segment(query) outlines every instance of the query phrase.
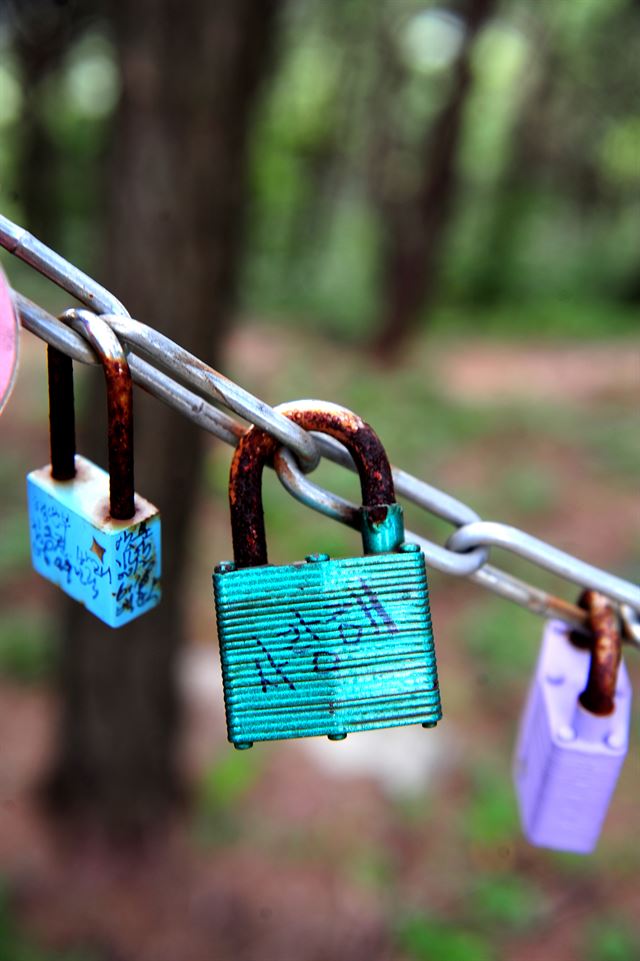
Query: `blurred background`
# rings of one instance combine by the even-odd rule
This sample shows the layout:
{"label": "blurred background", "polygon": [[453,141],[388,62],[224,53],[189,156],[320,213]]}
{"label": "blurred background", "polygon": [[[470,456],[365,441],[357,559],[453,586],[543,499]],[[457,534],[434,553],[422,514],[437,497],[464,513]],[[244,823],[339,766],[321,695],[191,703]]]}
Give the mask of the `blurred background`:
{"label": "blurred background", "polygon": [[[640,264],[640,6],[636,0],[450,0],[262,0],[5,0],[0,7],[0,183],[2,211],[112,289],[136,318],[156,327],[272,404],[309,395],[347,405],[376,427],[393,462],[463,499],[485,517],[509,522],[622,576],[637,580],[637,512]],[[431,596],[445,718],[434,732],[413,728],[354,735],[338,745],[321,739],[264,744],[239,754],[226,741],[211,585],[212,568],[231,553],[226,492],[230,450],[136,391],[136,488],[162,510],[165,566],[162,606],[128,627],[112,633],[30,571],[24,475],[48,460],[45,347],[25,332],[18,383],[0,424],[0,956],[1,961],[532,961],[544,958],[633,961],[640,957],[640,854],[634,824],[640,780],[636,710],[630,753],[597,852],[588,859],[531,848],[521,836],[509,770],[517,725],[543,626],[538,618],[469,584],[430,572]],[[282,564],[314,551],[359,553],[358,536],[296,504],[269,476],[265,496],[271,561]],[[81,451],[106,462],[100,371],[76,369]],[[68,297],[11,256],[1,257],[13,285],[55,313],[69,305]],[[317,479],[347,497],[359,498],[355,478],[322,464]],[[441,542],[448,527],[408,507],[408,526]],[[496,551],[496,560],[520,577],[532,576],[526,564]],[[574,601],[569,587],[534,571],[535,582]],[[632,651],[626,660],[637,684],[640,663]]]}

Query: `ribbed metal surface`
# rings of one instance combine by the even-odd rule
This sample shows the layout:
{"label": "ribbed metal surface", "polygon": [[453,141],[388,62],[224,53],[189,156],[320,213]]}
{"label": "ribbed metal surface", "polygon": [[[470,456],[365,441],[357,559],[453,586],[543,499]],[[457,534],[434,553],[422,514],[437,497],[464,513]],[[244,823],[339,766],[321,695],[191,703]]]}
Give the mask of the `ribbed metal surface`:
{"label": "ribbed metal surface", "polygon": [[225,564],[213,575],[229,739],[239,746],[253,741],[317,735],[342,736],[354,731],[416,723],[434,724],[442,717],[423,554],[413,545],[403,545],[399,552],[361,557],[329,560],[324,554],[299,564],[224,570]]}

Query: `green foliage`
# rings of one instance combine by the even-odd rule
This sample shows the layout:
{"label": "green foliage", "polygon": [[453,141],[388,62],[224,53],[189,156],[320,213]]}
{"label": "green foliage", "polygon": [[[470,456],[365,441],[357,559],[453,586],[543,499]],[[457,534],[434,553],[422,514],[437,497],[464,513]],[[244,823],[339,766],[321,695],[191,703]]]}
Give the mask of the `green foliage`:
{"label": "green foliage", "polygon": [[23,492],[21,489],[18,498],[17,494],[16,487],[21,484],[23,477],[22,465],[20,460],[12,455],[11,452],[3,449],[2,457],[0,460],[0,489],[5,502],[14,495],[15,500],[22,499]]}
{"label": "green foliage", "polygon": [[563,300],[530,296],[517,302],[507,298],[489,309],[448,304],[435,311],[430,319],[430,329],[439,334],[454,337],[468,336],[506,339],[515,341],[528,338],[558,340],[564,341],[568,338],[585,340],[637,335],[637,313],[634,309],[610,303],[604,299],[567,298]]}
{"label": "green foliage", "polygon": [[198,804],[201,811],[213,813],[221,809],[230,808],[242,798],[256,782],[262,770],[262,764],[257,753],[251,754],[228,748],[218,762],[210,767],[203,777],[200,789]]}
{"label": "green foliage", "polygon": [[556,483],[549,475],[537,469],[535,465],[530,464],[526,466],[511,466],[505,465],[505,470],[496,481],[496,486],[492,494],[496,502],[496,509],[500,510],[500,505],[508,503],[510,511],[520,514],[531,514],[541,513],[552,509],[560,493]]}
{"label": "green foliage", "polygon": [[[522,14],[522,4],[509,5],[481,31],[472,51],[473,75],[456,163],[461,191],[443,257],[442,303],[463,302],[462,326],[503,331],[510,335],[607,336],[631,331],[635,316],[607,308],[637,271],[638,219],[637,109],[632,92],[640,43],[630,3],[589,0],[579,4],[543,4]],[[359,4],[313,2],[289,13],[279,65],[254,137],[252,228],[246,266],[245,303],[289,316],[297,325],[303,316],[332,334],[354,339],[366,336],[380,311],[385,225],[378,202],[380,193],[412,203],[424,137],[447,94],[462,34],[456,15],[428,9],[415,1],[382,3],[377,18],[364,16]],[[489,277],[497,317],[478,315],[476,296]],[[385,148],[382,161],[375,155],[380,142]]]}
{"label": "green foliage", "polygon": [[[526,86],[522,83],[524,71],[529,68],[530,51],[524,35],[513,30],[505,20],[488,26],[481,34],[473,52],[475,82],[470,96],[460,153],[459,165],[470,181],[492,183],[503,173],[509,156],[513,126]],[[483,119],[482,124],[475,121],[480,115]]]}
{"label": "green foliage", "polygon": [[622,186],[628,183],[637,185],[640,180],[640,164],[637,160],[640,156],[640,117],[632,116],[623,118],[611,124],[601,144],[601,149],[600,153],[603,172],[614,186]]}
{"label": "green foliage", "polygon": [[[518,936],[531,929],[547,909],[546,898],[536,886],[515,874],[483,875],[471,892],[466,919],[453,923],[432,919],[419,914],[408,915],[399,924],[397,930],[398,945],[409,957],[418,961],[487,961],[496,957],[496,944],[511,936]],[[493,843],[499,843],[495,835]]]}
{"label": "green foliage", "polygon": [[495,955],[489,941],[482,935],[463,928],[458,924],[449,924],[417,915],[407,918],[399,925],[397,933],[398,945],[407,955],[416,961],[480,961],[492,961]]}
{"label": "green foliage", "polygon": [[5,961],[97,961],[97,955],[84,950],[52,951],[37,946],[33,940],[22,931],[12,915],[7,883],[0,881],[0,960]]}
{"label": "green foliage", "polygon": [[0,621],[0,673],[14,680],[27,684],[40,682],[52,676],[55,664],[56,646],[51,635],[51,623],[42,616],[26,610],[22,613],[5,616]]}
{"label": "green foliage", "polygon": [[472,796],[464,815],[464,831],[472,843],[484,846],[497,846],[508,843],[520,833],[519,821],[512,783],[508,774],[508,763],[506,758],[503,767],[498,768],[485,760],[479,764],[474,774],[474,784]]}
{"label": "green foliage", "polygon": [[487,683],[499,692],[506,688],[521,684],[529,675],[535,660],[540,633],[540,621],[526,610],[514,605],[508,605],[502,599],[492,598],[480,602],[465,614],[460,630],[460,635],[475,659],[477,668],[486,676]]}
{"label": "green foliage", "polygon": [[621,919],[606,918],[594,922],[590,925],[585,942],[585,961],[636,961],[640,955],[640,937],[637,929],[633,929],[628,922]]}
{"label": "green foliage", "polygon": [[2,518],[2,535],[0,539],[0,577],[6,577],[20,570],[28,567],[30,557],[29,530],[27,512],[22,508]]}
{"label": "green foliage", "polygon": [[[640,43],[634,7],[628,0],[585,0],[577,4],[508,4],[482,29],[472,50],[472,77],[456,164],[461,189],[442,255],[441,307],[429,310],[429,323],[443,329],[484,331],[517,336],[611,336],[631,332],[637,317],[613,304],[637,272],[639,166],[637,162],[639,127],[635,82]],[[382,0],[374,17],[364,3],[312,1],[285,9],[276,64],[251,137],[251,199],[242,291],[243,302],[263,315],[270,311],[348,339],[366,339],[380,311],[384,278],[383,244],[389,235],[379,191],[411,204],[425,136],[448,91],[464,31],[456,12],[429,8],[415,0]],[[100,249],[102,191],[96,190],[96,177],[111,136],[110,124],[122,81],[108,32],[95,17],[87,31],[72,42],[61,65],[44,80],[36,106],[62,156],[57,176],[65,253],[91,269],[85,258]],[[28,101],[21,92],[19,63],[2,37],[0,79],[0,170],[7,214],[20,217],[11,196],[20,166],[20,126]],[[478,311],[478,296],[489,287],[494,293],[491,312]]]}
{"label": "green foliage", "polygon": [[371,210],[360,200],[353,198],[344,201],[334,218],[321,255],[314,265],[316,274],[315,293],[308,306],[315,317],[325,318],[325,328],[329,334],[365,338],[376,315],[380,300],[377,281],[378,255],[378,237],[376,220]]}
{"label": "green foliage", "polygon": [[637,414],[635,410],[617,410],[614,416],[609,415],[605,416],[595,414],[583,420],[580,425],[580,440],[588,446],[592,455],[595,467],[601,471],[606,471],[607,475],[615,474],[622,479],[627,481],[635,489],[640,468],[640,446],[637,442],[638,426]]}
{"label": "green foliage", "polygon": [[348,854],[347,871],[349,879],[354,883],[364,888],[381,891],[388,890],[393,881],[393,876],[391,866],[387,852],[379,847],[370,846]]}
{"label": "green foliage", "polygon": [[267,122],[270,134],[280,142],[301,147],[312,147],[330,135],[334,119],[332,114],[335,109],[335,98],[338,94],[335,48],[321,32],[310,30],[304,36],[296,35],[297,42],[289,48],[273,85],[271,100],[268,105]]}
{"label": "green foliage", "polygon": [[498,930],[501,934],[522,932],[532,927],[541,917],[547,907],[546,900],[543,894],[537,886],[516,874],[481,876],[472,893],[471,900],[471,911],[480,926]]}
{"label": "green foliage", "polygon": [[233,841],[247,826],[238,809],[242,800],[258,780],[263,769],[264,759],[256,751],[237,751],[229,747],[213,765],[203,775],[196,798],[195,809],[195,824],[196,834],[200,842],[207,845],[224,844]]}

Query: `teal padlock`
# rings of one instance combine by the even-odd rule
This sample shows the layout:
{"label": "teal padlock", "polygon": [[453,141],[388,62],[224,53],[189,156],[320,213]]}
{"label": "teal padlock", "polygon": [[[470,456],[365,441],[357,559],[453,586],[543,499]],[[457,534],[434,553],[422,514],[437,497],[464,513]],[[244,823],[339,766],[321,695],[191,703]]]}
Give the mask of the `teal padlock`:
{"label": "teal padlock", "polygon": [[278,409],[304,429],[327,433],[339,439],[349,451],[357,467],[362,488],[361,529],[365,556],[333,559],[322,553],[309,555],[304,562],[278,566],[268,565],[261,492],[262,471],[277,450],[279,442],[256,426],[249,429],[240,440],[231,466],[230,499],[234,560],[217,565],[213,578],[229,741],[238,749],[251,747],[254,741],[322,735],[339,741],[352,732],[418,723],[432,728],[442,716],[424,556],[417,544],[405,543],[402,510],[395,500],[391,470],[383,445],[371,428],[353,413],[331,405],[305,401]]}
{"label": "teal padlock", "polygon": [[27,475],[27,488],[32,562],[36,571],[62,589],[111,627],[120,627],[156,606],[160,602],[161,528],[159,511],[148,501],[134,493],[132,384],[128,363],[117,337],[105,322],[87,310],[71,310],[64,317],[89,340],[103,364],[107,388],[109,447],[109,473],[75,453],[75,438],[72,360],[54,347],[48,346],[51,464]]}

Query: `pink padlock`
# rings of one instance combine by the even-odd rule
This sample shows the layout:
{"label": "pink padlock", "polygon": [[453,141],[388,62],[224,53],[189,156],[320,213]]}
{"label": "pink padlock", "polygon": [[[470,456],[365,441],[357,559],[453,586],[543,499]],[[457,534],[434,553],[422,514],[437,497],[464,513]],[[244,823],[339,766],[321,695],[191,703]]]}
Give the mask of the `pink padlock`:
{"label": "pink padlock", "polygon": [[556,850],[587,854],[594,850],[627,752],[631,712],[631,686],[626,669],[620,658],[621,641],[615,612],[602,596],[591,591],[585,593],[594,637],[590,650],[581,649],[570,640],[570,628],[561,621],[549,621],[546,626],[540,654],[522,721],[514,762],[514,778],[524,833],[532,844]]}
{"label": "pink padlock", "polygon": [[0,413],[9,398],[14,382],[17,369],[19,335],[18,322],[13,306],[8,283],[4,274],[0,268]]}

